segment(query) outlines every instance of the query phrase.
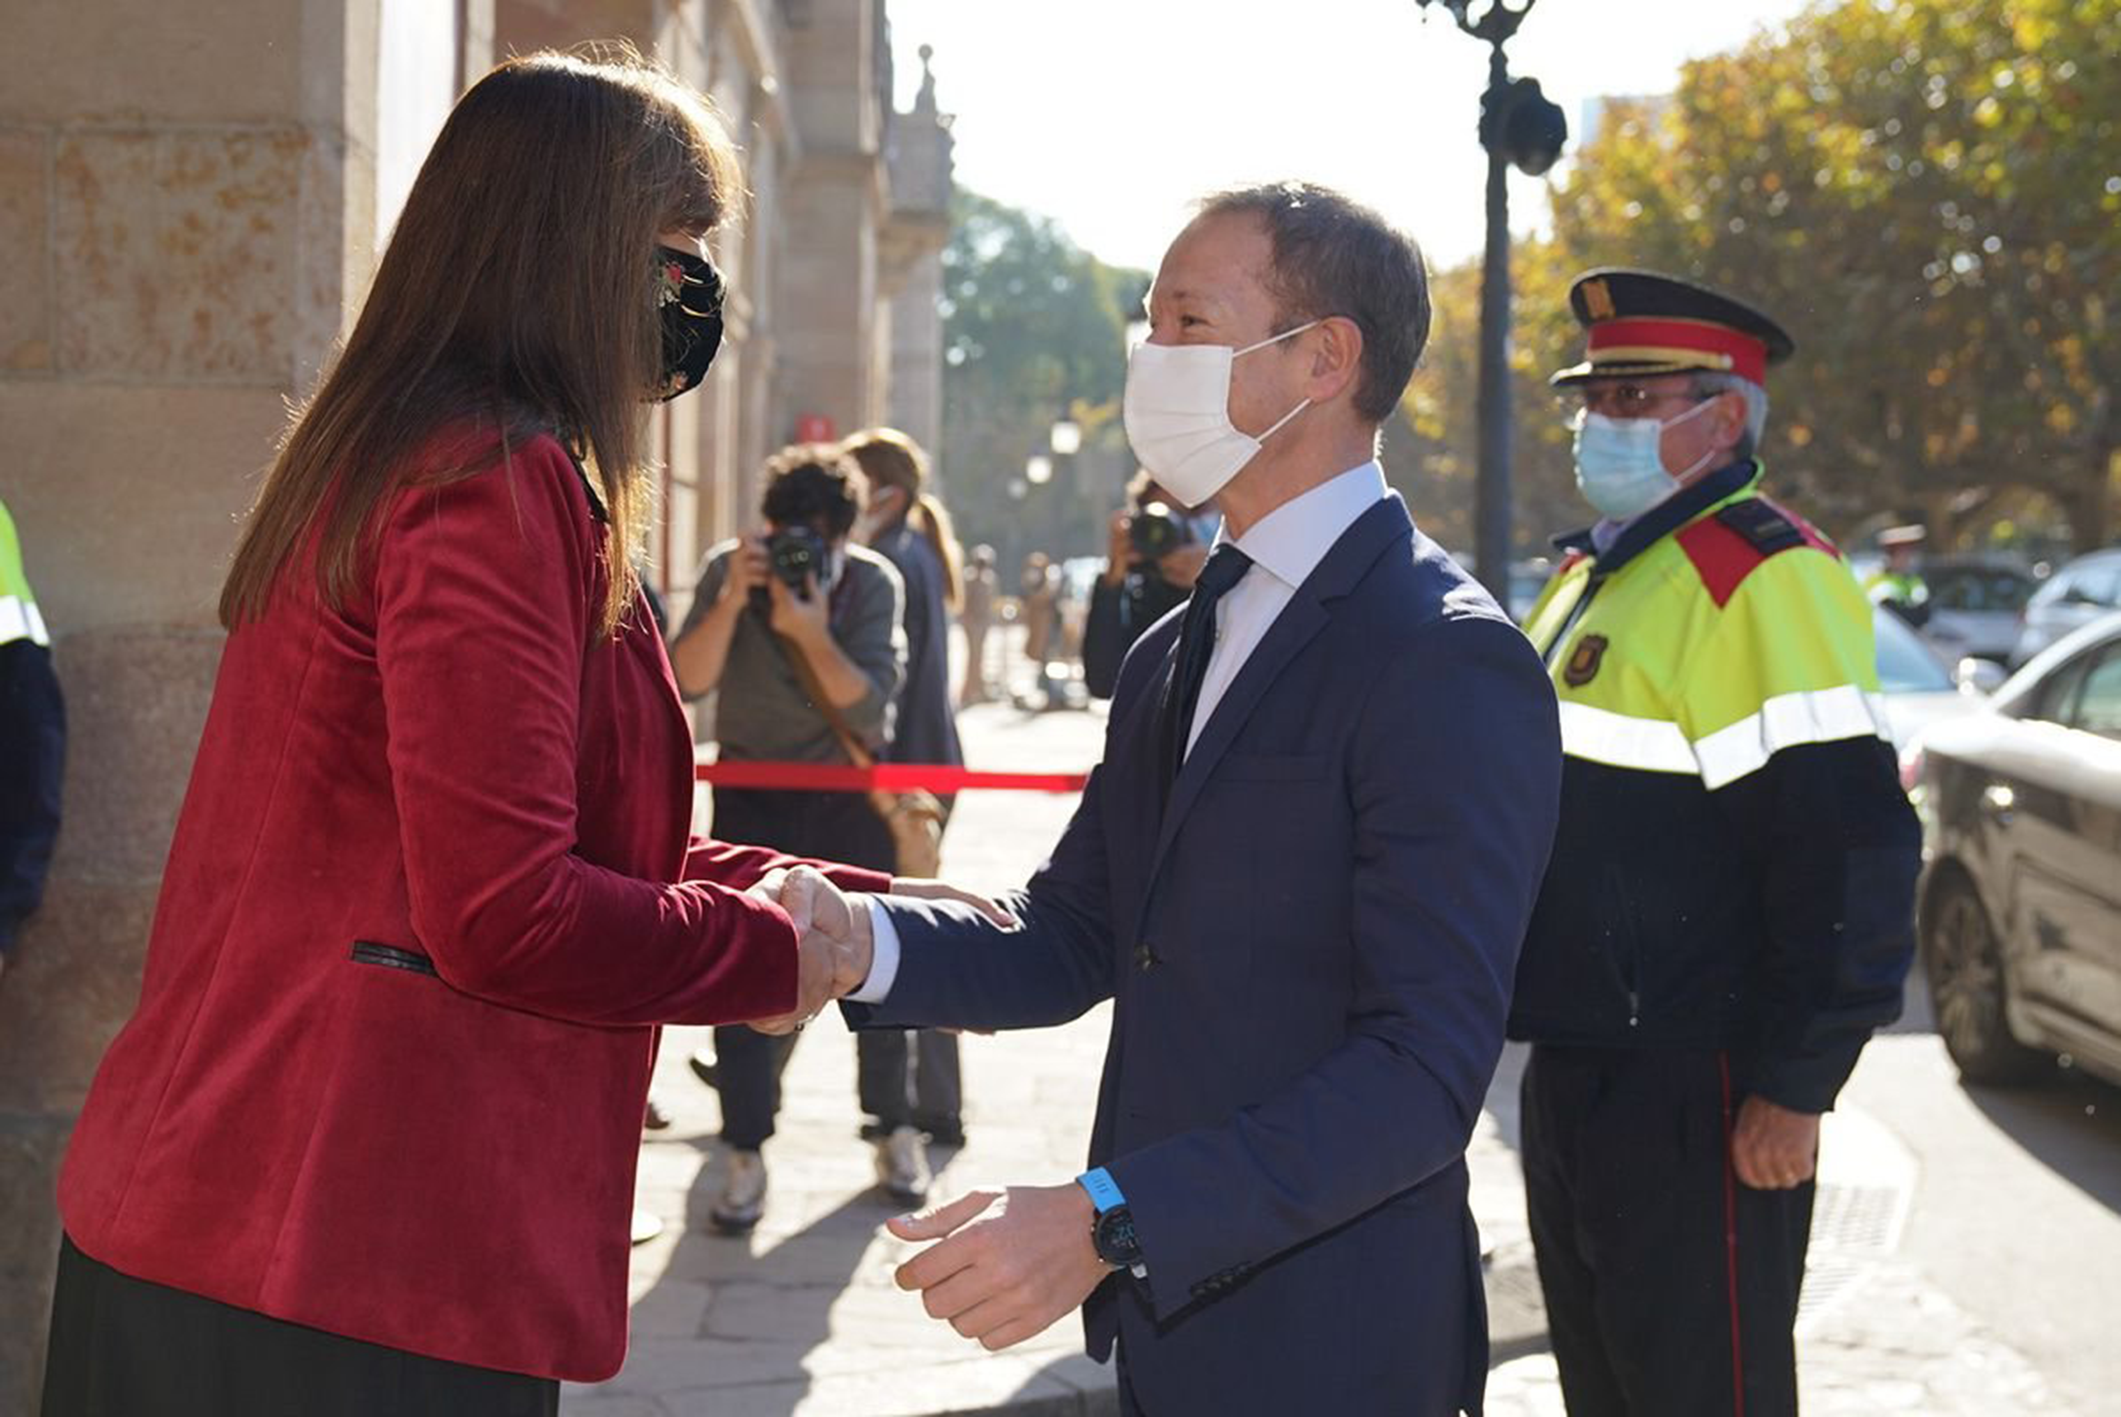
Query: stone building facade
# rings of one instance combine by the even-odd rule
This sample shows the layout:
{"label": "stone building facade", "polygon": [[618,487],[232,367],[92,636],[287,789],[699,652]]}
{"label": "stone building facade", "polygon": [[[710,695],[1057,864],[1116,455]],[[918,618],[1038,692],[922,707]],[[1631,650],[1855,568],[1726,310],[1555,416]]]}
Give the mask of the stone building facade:
{"label": "stone building facade", "polygon": [[220,656],[214,605],[228,554],[293,400],[305,394],[358,305],[392,215],[453,98],[500,54],[600,40],[629,41],[711,95],[743,149],[753,207],[716,253],[729,279],[728,341],[705,388],[658,410],[665,511],[646,553],[679,614],[703,548],[752,520],[757,465],[792,435],[893,421],[932,447],[939,431],[938,257],[947,229],[951,140],[928,81],[912,112],[894,113],[885,0],[246,0],[174,7],[145,0],[21,0],[10,5],[0,71],[0,493],[13,511],[54,644],[72,721],[64,824],[47,898],[0,985],[0,1412],[34,1411],[57,1226],[51,1188],[68,1132],[106,1042],[133,1007],[159,876]]}

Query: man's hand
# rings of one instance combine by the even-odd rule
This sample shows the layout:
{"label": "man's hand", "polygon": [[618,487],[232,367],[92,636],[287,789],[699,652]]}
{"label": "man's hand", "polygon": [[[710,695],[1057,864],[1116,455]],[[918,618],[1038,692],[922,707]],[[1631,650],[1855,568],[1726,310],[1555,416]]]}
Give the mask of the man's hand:
{"label": "man's hand", "polygon": [[727,559],[724,578],[716,602],[739,611],[747,606],[752,590],[765,587],[772,576],[763,538],[756,536],[744,537]]}
{"label": "man's hand", "polygon": [[960,888],[940,880],[913,878],[894,878],[888,894],[919,899],[951,901],[970,906],[992,923],[1005,930],[1019,929],[1022,923],[1003,907],[989,898]]}
{"label": "man's hand", "polygon": [[901,1289],[921,1291],[926,1311],[993,1352],[1031,1338],[1082,1304],[1112,1270],[1095,1252],[1091,1237],[1095,1208],[1079,1184],[1043,1187],[1011,1187],[1002,1192],[975,1191],[939,1209],[887,1221],[890,1232],[904,1241],[938,1241],[895,1271]]}
{"label": "man's hand", "polygon": [[770,873],[747,892],[780,906],[789,916],[799,935],[798,1001],[794,1012],[777,1018],[752,1022],[752,1027],[771,1034],[797,1031],[829,1003],[860,987],[870,971],[872,943],[867,897],[845,895],[813,867],[799,866]]}
{"label": "man's hand", "polygon": [[1741,1105],[1731,1140],[1732,1163],[1739,1181],[1755,1189],[1788,1189],[1814,1178],[1820,1126],[1819,1115],[1789,1110],[1758,1096],[1748,1096]]}
{"label": "man's hand", "polygon": [[829,643],[831,638],[826,597],[821,593],[815,575],[806,575],[804,586],[800,595],[777,575],[767,577],[767,585],[771,601],[770,627],[777,633],[805,647]]}
{"label": "man's hand", "polygon": [[1108,526],[1108,557],[1100,577],[1109,585],[1116,587],[1124,582],[1133,554],[1130,535],[1132,518],[1130,510],[1123,509],[1112,514]]}

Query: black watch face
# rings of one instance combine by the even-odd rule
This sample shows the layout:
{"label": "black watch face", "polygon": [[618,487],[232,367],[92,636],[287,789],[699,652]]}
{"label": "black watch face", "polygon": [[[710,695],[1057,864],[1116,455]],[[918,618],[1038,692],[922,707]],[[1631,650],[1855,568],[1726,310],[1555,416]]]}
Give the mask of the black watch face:
{"label": "black watch face", "polygon": [[1140,1251],[1131,1212],[1122,1205],[1100,1215],[1094,1236],[1095,1247],[1100,1257],[1110,1264],[1126,1266],[1139,1262]]}

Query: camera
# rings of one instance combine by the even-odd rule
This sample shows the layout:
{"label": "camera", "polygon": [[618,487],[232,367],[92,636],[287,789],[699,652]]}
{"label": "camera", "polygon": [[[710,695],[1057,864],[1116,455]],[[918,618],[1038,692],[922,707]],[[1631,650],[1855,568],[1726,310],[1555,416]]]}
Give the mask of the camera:
{"label": "camera", "polygon": [[[789,587],[799,599],[807,597],[806,586],[811,577],[822,583],[825,576],[828,550],[825,538],[813,529],[800,525],[774,528],[768,536],[765,547],[772,574]],[[763,586],[752,590],[752,604],[770,609],[770,598]]]}
{"label": "camera", "polygon": [[1128,530],[1130,545],[1138,558],[1153,562],[1188,542],[1192,538],[1188,526],[1168,505],[1160,502],[1151,502],[1143,505],[1130,521]]}

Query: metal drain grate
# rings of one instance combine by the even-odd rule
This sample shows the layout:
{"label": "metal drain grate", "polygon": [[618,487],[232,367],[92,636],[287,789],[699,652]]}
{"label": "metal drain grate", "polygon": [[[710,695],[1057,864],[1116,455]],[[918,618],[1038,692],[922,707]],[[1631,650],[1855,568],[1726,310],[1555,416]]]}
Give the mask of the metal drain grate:
{"label": "metal drain grate", "polygon": [[1798,1315],[1800,1328],[1822,1316],[1857,1289],[1867,1274],[1897,1247],[1909,1198],[1908,1189],[1892,1186],[1857,1186],[1823,1183],[1816,1190],[1810,1244]]}
{"label": "metal drain grate", "polygon": [[1822,1248],[1887,1253],[1896,1247],[1906,1194],[1898,1187],[1850,1186],[1827,1183],[1816,1190],[1810,1241],[1814,1249]]}

